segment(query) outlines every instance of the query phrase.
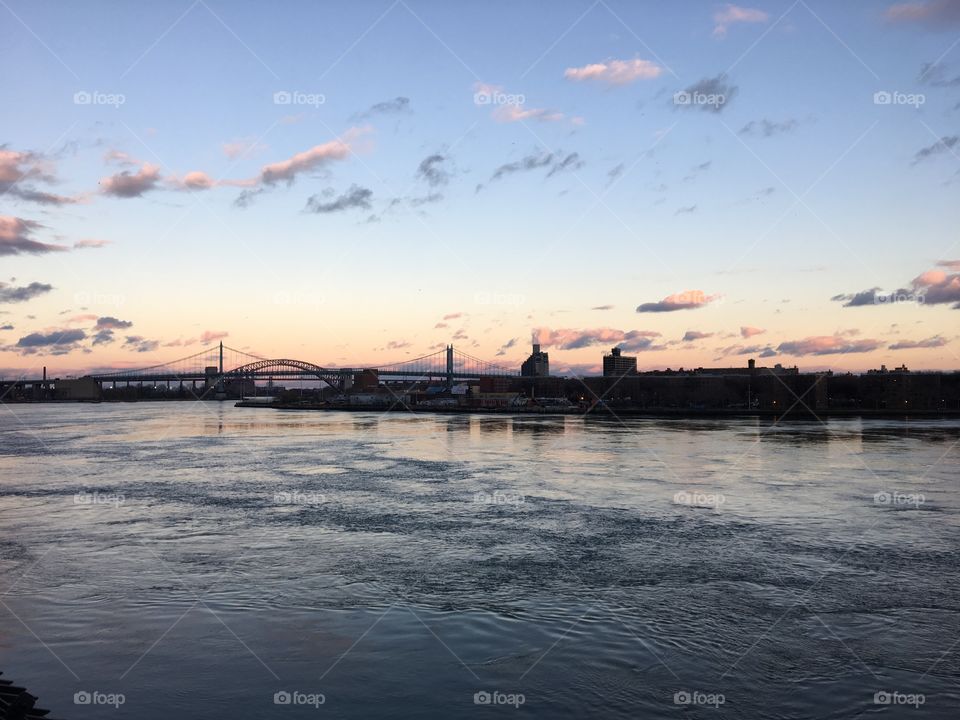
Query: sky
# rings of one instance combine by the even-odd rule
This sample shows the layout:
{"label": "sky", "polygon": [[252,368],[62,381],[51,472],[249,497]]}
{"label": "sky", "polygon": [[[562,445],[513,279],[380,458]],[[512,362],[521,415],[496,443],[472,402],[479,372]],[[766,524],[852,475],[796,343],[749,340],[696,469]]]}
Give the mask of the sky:
{"label": "sky", "polygon": [[220,343],[264,357],[294,358],[332,367],[386,364],[426,354],[450,343],[473,356],[515,368],[537,340],[549,353],[553,373],[597,373],[603,354],[618,345],[644,369],[757,364],[854,371],[905,364],[912,369],[960,369],[960,202],[960,0],[725,3],[439,1],[417,0],[259,3],[204,0],[155,3],[0,1],[4,110],[0,133],[0,375],[67,376],[98,369],[150,366]]}

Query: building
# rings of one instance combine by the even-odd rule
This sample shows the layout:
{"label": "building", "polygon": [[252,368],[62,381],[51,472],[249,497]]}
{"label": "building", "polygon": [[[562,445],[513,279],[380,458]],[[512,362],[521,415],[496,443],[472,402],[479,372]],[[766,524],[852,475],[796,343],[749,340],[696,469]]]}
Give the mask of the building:
{"label": "building", "polygon": [[603,355],[603,377],[622,377],[626,375],[637,375],[637,357],[622,356],[620,347],[614,347],[608,355]]}
{"label": "building", "polygon": [[539,344],[534,343],[532,347],[532,354],[521,364],[521,376],[526,377],[545,377],[549,376],[549,357],[547,352],[541,352]]}

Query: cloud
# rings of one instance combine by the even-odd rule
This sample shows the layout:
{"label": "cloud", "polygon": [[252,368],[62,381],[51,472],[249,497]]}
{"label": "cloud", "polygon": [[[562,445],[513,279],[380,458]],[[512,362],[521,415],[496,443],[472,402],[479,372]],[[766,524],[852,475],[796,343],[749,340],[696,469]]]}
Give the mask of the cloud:
{"label": "cloud", "polygon": [[960,140],[960,136],[956,135],[942,137],[935,143],[917,151],[914,157],[913,164],[916,164],[930,157],[942,154],[953,150]]}
{"label": "cloud", "polygon": [[935,336],[924,340],[916,341],[899,341],[888,346],[888,350],[918,349],[927,348],[936,348],[945,346],[949,342],[944,338],[939,336]]}
{"label": "cloud", "polygon": [[923,63],[920,74],[918,77],[918,82],[934,87],[953,87],[960,86],[960,74],[952,78],[947,77],[948,73],[947,68],[943,63],[937,62],[933,63]]}
{"label": "cloud", "polygon": [[462,318],[464,314],[461,312],[457,312],[444,315],[442,318],[443,321]]}
{"label": "cloud", "polygon": [[32,237],[36,230],[43,227],[40,223],[11,216],[0,215],[0,256],[7,255],[30,254],[42,254],[69,250],[65,246],[40,242],[33,239]]}
{"label": "cloud", "polygon": [[101,239],[87,238],[86,239],[82,239],[74,243],[73,247],[76,249],[101,248],[111,244],[111,241]]}
{"label": "cloud", "polygon": [[102,179],[100,183],[102,192],[107,195],[122,198],[129,198],[140,197],[145,193],[156,188],[161,179],[159,167],[145,162],[136,173],[127,170]]}
{"label": "cloud", "polygon": [[788,341],[780,344],[776,349],[783,354],[793,356],[847,354],[853,354],[870,352],[882,346],[883,342],[873,339],[861,339],[855,340],[840,334],[829,336],[812,336],[800,340]]}
{"label": "cloud", "polygon": [[601,82],[606,84],[619,86],[626,85],[641,79],[653,79],[658,77],[663,73],[663,68],[654,62],[640,59],[630,60],[609,60],[605,62],[589,64],[581,67],[570,67],[565,70],[564,77],[569,80],[578,82],[587,81]]}
{"label": "cloud", "polygon": [[140,161],[124,151],[113,149],[105,151],[103,158],[106,164],[135,166],[140,164]]}
{"label": "cloud", "polygon": [[158,340],[149,340],[141,336],[126,336],[122,348],[140,353],[156,351],[160,344]]}
{"label": "cloud", "polygon": [[341,160],[349,156],[351,149],[349,144],[341,138],[313,147],[308,150],[298,153],[287,159],[266,165],[262,168],[259,179],[263,184],[270,185],[283,181],[292,183],[299,174],[310,171],[327,164],[333,160]]}
{"label": "cloud", "polygon": [[16,345],[17,348],[28,349],[71,346],[83,340],[87,337],[86,333],[82,330],[78,329],[56,329],[44,333],[38,332],[27,335],[19,339]]}
{"label": "cloud", "polygon": [[496,121],[505,123],[526,121],[527,120],[536,120],[544,122],[556,122],[564,119],[564,115],[559,112],[543,108],[526,108],[522,105],[518,104],[505,104],[499,106],[493,111],[492,116]]}
{"label": "cloud", "polygon": [[[889,306],[906,302],[914,302],[925,305],[953,304],[953,309],[960,309],[960,273],[952,273],[939,269],[933,269],[925,272],[914,278],[908,287],[889,292],[883,291],[876,287],[856,293],[835,295],[831,300],[845,303],[843,307],[857,307],[873,305],[885,305]],[[940,261],[939,266],[951,269],[960,269],[960,261]]]}
{"label": "cloud", "polygon": [[609,310],[614,309],[614,305],[606,304],[608,305],[601,305],[592,307],[591,310],[598,311],[605,311]]}
{"label": "cloud", "polygon": [[691,309],[701,308],[719,299],[721,295],[706,295],[702,290],[686,290],[686,291],[669,296],[658,302],[643,303],[636,308],[637,313],[651,313],[668,312]]}
{"label": "cloud", "polygon": [[[491,181],[498,180],[507,175],[522,172],[526,172],[548,167],[547,178],[565,170],[576,170],[583,167],[584,163],[577,152],[566,154],[562,152],[555,153],[549,152],[540,152],[526,156],[520,160],[499,166],[491,177]],[[478,190],[483,186],[478,186]]]}
{"label": "cloud", "polygon": [[600,344],[614,345],[619,343],[623,344],[624,349],[635,350],[651,349],[652,340],[660,336],[660,332],[652,331],[624,331],[612,328],[562,329],[536,328],[533,332],[533,342],[544,347],[555,347],[568,350],[583,348]]}
{"label": "cloud", "polygon": [[691,330],[687,330],[682,339],[683,342],[690,342],[702,339],[713,337],[714,333],[703,332],[699,331]]}
{"label": "cloud", "polygon": [[229,336],[229,333],[225,331],[207,330],[200,334],[199,340],[204,343],[221,340]]}
{"label": "cloud", "polygon": [[720,349],[719,353],[721,357],[732,355],[758,355],[762,358],[774,357],[778,353],[769,345],[732,345]]}
{"label": "cloud", "polygon": [[352,122],[373,117],[379,115],[393,115],[409,112],[410,100],[406,97],[399,96],[394,99],[377,103],[373,105],[365,111],[359,113],[355,113],[351,118]]}
{"label": "cloud", "polygon": [[236,159],[242,156],[265,149],[265,145],[256,142],[256,138],[242,138],[240,139],[222,144],[221,147],[225,155],[230,159]]}
{"label": "cloud", "polygon": [[92,342],[92,346],[104,345],[113,343],[115,339],[113,330],[108,328],[99,331],[94,334]]}
{"label": "cloud", "polygon": [[758,335],[766,333],[766,329],[748,326],[740,326],[740,336],[746,339]]}
{"label": "cloud", "polygon": [[931,29],[944,30],[946,26],[960,24],[960,2],[956,0],[923,0],[915,2],[898,3],[891,6],[885,11],[885,16],[888,21],[899,24],[921,24]]}
{"label": "cloud", "polygon": [[423,180],[432,187],[440,187],[448,184],[450,176],[449,172],[442,165],[448,158],[440,154],[432,154],[427,157],[419,164],[416,175],[418,179]]}
{"label": "cloud", "polygon": [[385,347],[387,349],[393,350],[398,349],[402,349],[410,347],[412,343],[402,340],[392,340],[387,343]]}
{"label": "cloud", "polygon": [[911,284],[913,289],[922,296],[923,305],[933,305],[953,303],[953,309],[960,309],[960,273],[952,274],[942,270],[930,270],[915,278]]}
{"label": "cloud", "polygon": [[728,4],[722,9],[717,11],[713,17],[715,24],[713,32],[714,36],[718,37],[722,37],[726,36],[728,28],[734,24],[745,23],[766,23],[769,19],[768,13],[762,10],[742,7],[732,4]]}
{"label": "cloud", "polygon": [[120,320],[111,316],[98,317],[95,326],[95,330],[101,330],[108,329],[112,330],[119,329],[126,329],[132,327],[133,323],[130,321]]}
{"label": "cloud", "polygon": [[439,322],[435,324],[434,328],[436,329],[440,329],[447,328],[449,327],[447,323],[443,322]]}
{"label": "cloud", "polygon": [[521,338],[512,338],[509,340],[500,347],[496,353],[497,356],[502,356],[506,354],[506,350],[515,347]]}
{"label": "cloud", "polygon": [[721,73],[712,78],[704,78],[673,96],[674,109],[700,110],[705,112],[720,113],[729,105],[731,101],[738,93],[739,87],[728,82],[727,73]]}
{"label": "cloud", "polygon": [[324,193],[311,196],[307,201],[306,211],[319,214],[324,214],[356,208],[370,209],[372,206],[370,200],[373,194],[371,189],[353,185],[345,193],[333,199],[325,200],[321,198],[331,198],[334,192],[332,188],[327,188]]}
{"label": "cloud", "polygon": [[791,118],[781,121],[772,121],[765,118],[758,121],[754,120],[749,122],[740,130],[740,134],[769,138],[775,135],[792,132],[799,126],[799,122],[795,119]]}
{"label": "cloud", "polygon": [[53,285],[36,282],[32,282],[25,286],[14,286],[0,281],[0,304],[5,304],[25,302],[45,293],[49,292],[53,289]]}
{"label": "cloud", "polygon": [[10,149],[5,145],[0,145],[0,194],[43,205],[65,205],[79,202],[80,198],[64,196],[38,190],[29,182],[38,182],[51,183],[56,182],[52,161],[42,154],[30,151],[18,151]]}
{"label": "cloud", "polygon": [[697,211],[698,207],[696,204],[689,206],[684,206],[677,209],[674,214],[676,216],[687,214],[693,214]]}

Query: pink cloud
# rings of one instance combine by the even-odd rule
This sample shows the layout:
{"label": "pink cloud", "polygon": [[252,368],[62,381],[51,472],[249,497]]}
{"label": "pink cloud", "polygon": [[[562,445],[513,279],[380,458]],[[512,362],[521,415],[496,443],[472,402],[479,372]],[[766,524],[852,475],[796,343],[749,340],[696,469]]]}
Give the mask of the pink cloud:
{"label": "pink cloud", "polygon": [[507,123],[528,120],[536,120],[544,122],[554,122],[563,120],[564,116],[562,113],[546,109],[538,108],[525,109],[522,105],[510,104],[498,106],[492,114],[492,117],[499,122]]}
{"label": "pink cloud", "polygon": [[220,340],[229,336],[229,332],[223,331],[205,330],[200,336],[200,341],[205,343]]}
{"label": "pink cloud", "polygon": [[658,302],[650,302],[639,305],[636,309],[637,313],[669,312],[703,307],[719,299],[721,295],[707,295],[701,290],[687,290],[683,292],[671,295]]}
{"label": "pink cloud", "polygon": [[632,351],[654,349],[653,340],[662,334],[655,331],[626,331],[610,328],[563,329],[536,328],[533,332],[533,342],[545,347],[555,347],[569,350],[582,348],[600,344],[616,345],[620,344],[624,349]]}
{"label": "pink cloud", "polygon": [[101,248],[111,244],[111,241],[100,239],[90,238],[86,238],[75,242],[73,246],[75,249],[94,248]]}
{"label": "pink cloud", "polygon": [[0,255],[39,254],[69,250],[66,246],[41,242],[33,239],[34,232],[43,227],[40,223],[11,216],[0,215]]}
{"label": "pink cloud", "polygon": [[703,332],[699,331],[689,330],[683,335],[682,341],[687,342],[691,342],[696,340],[709,338],[713,337],[714,333]]}
{"label": "pink cloud", "polygon": [[960,273],[950,274],[942,270],[930,270],[920,275],[912,281],[913,287],[924,304],[930,305],[954,303],[954,309],[960,309]]}
{"label": "pink cloud", "polygon": [[713,34],[718,37],[722,37],[726,35],[728,28],[732,25],[740,23],[766,23],[769,19],[769,14],[762,10],[742,7],[731,4],[727,4],[722,10],[717,11],[714,15],[715,26]]}
{"label": "pink cloud", "polygon": [[606,62],[589,64],[581,67],[571,67],[566,69],[564,73],[565,78],[576,82],[593,81],[603,82],[612,85],[625,85],[640,79],[652,79],[660,76],[664,69],[653,62],[640,59],[632,60],[610,60]]}
{"label": "pink cloud", "polygon": [[749,338],[765,333],[766,329],[748,326],[741,326],[740,331],[741,337],[745,338]]}
{"label": "pink cloud", "polygon": [[129,171],[123,171],[103,179],[99,182],[103,193],[114,197],[129,198],[138,197],[155,188],[161,179],[159,167],[145,162],[136,173]]}
{"label": "pink cloud", "polygon": [[918,23],[926,25],[932,28],[940,28],[946,24],[960,23],[960,3],[955,0],[923,0],[918,2],[900,3],[890,6],[885,13],[886,20],[897,23]]}
{"label": "pink cloud", "polygon": [[839,334],[829,336],[814,336],[782,343],[776,349],[781,353],[793,356],[842,354],[848,354],[870,352],[880,347],[883,342],[873,339],[854,340]]}
{"label": "pink cloud", "polygon": [[945,346],[949,341],[941,336],[935,336],[924,340],[916,341],[903,340],[897,342],[888,346],[888,350],[916,349],[931,348],[937,348]]}

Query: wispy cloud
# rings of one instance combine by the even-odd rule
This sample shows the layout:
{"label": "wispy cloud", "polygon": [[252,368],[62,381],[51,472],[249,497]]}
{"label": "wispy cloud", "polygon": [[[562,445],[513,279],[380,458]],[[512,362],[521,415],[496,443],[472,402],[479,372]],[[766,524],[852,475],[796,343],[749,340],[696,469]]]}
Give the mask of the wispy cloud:
{"label": "wispy cloud", "polygon": [[660,301],[643,303],[636,308],[637,313],[659,313],[702,308],[719,299],[721,295],[708,295],[701,290],[686,290],[686,291],[668,296]]}
{"label": "wispy cloud", "polygon": [[716,12],[713,17],[715,24],[713,34],[717,37],[725,37],[729,28],[734,24],[765,23],[769,21],[769,14],[765,11],[759,9],[743,7],[728,3],[724,8]]}
{"label": "wispy cloud", "polygon": [[659,77],[663,72],[663,68],[656,63],[644,59],[618,60],[614,59],[603,62],[590,64],[579,67],[570,67],[565,70],[564,77],[569,80],[578,82],[591,81],[620,86],[632,83],[642,79],[653,79]]}

